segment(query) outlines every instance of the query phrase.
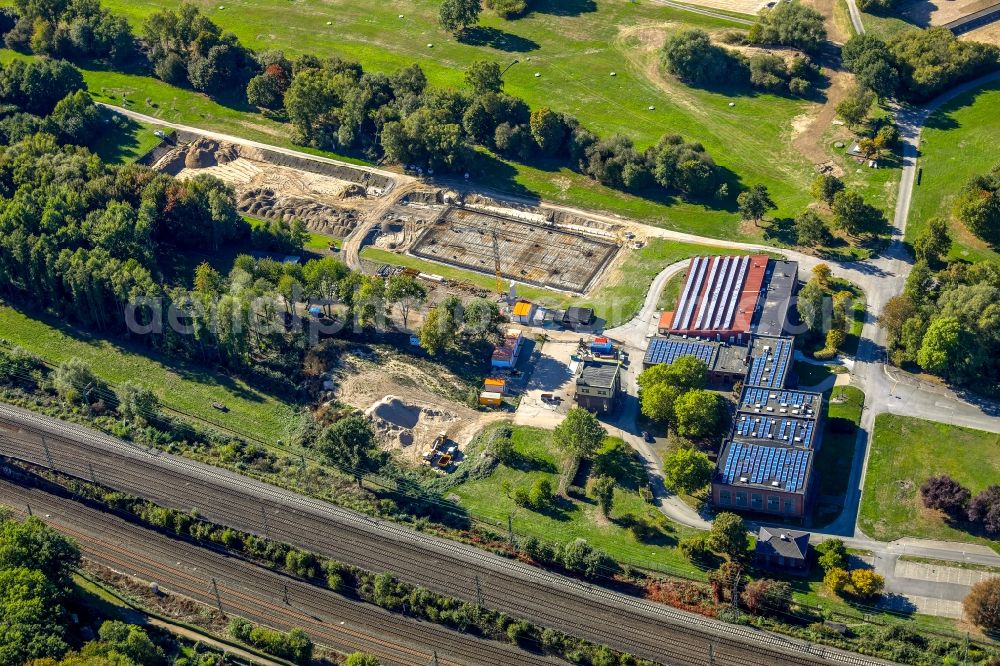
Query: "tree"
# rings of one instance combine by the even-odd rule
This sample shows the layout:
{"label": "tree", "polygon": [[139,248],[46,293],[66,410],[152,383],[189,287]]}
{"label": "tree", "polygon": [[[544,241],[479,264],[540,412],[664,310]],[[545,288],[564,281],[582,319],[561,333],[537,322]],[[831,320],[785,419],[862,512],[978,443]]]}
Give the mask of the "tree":
{"label": "tree", "polygon": [[464,333],[474,339],[484,340],[497,344],[503,340],[504,334],[503,326],[507,321],[506,317],[501,314],[497,303],[492,300],[483,298],[475,298],[464,305]]}
{"label": "tree", "polygon": [[602,475],[595,478],[592,483],[591,490],[593,496],[605,517],[610,516],[612,508],[616,481],[610,476]]}
{"label": "tree", "polygon": [[1000,632],[1000,577],[992,577],[977,583],[973,586],[963,601],[963,609],[968,620],[988,633]]}
{"label": "tree", "polygon": [[913,246],[916,258],[926,262],[930,265],[938,265],[942,258],[947,256],[952,246],[952,239],[947,221],[941,218],[933,218],[915,240]]}
{"label": "tree", "polygon": [[939,317],[931,322],[924,335],[917,357],[917,362],[924,370],[951,380],[957,381],[966,377],[967,363],[967,350],[972,341],[967,331],[956,317]]}
{"label": "tree", "polygon": [[828,323],[826,316],[826,302],[828,295],[818,280],[810,279],[799,292],[797,300],[797,309],[802,323],[815,333],[823,333],[825,327]]}
{"label": "tree", "polygon": [[682,436],[697,439],[701,439],[709,437],[716,433],[723,418],[725,407],[721,397],[714,392],[702,389],[693,389],[678,397],[674,404],[675,426],[677,433]]}
{"label": "tree", "polygon": [[891,345],[900,340],[904,324],[918,312],[910,296],[903,294],[894,296],[887,301],[878,317],[878,323],[886,332]]}
{"label": "tree", "polygon": [[789,46],[812,52],[818,51],[826,42],[826,32],[823,15],[812,8],[794,0],[789,2],[780,2],[769,8],[765,8],[760,11],[748,34],[748,41],[752,43]]}
{"label": "tree", "polygon": [[685,392],[683,388],[664,383],[659,383],[642,389],[640,397],[640,406],[642,414],[653,420],[663,423],[672,423],[675,419],[675,413],[674,409],[677,399]]}
{"label": "tree", "polygon": [[875,235],[885,230],[887,223],[884,213],[879,209],[866,203],[860,194],[845,191],[837,193],[834,197],[832,206],[834,223],[836,227],[853,236],[868,235]]}
{"label": "tree", "polygon": [[825,289],[829,287],[830,281],[832,277],[832,270],[827,263],[818,263],[812,270],[813,277],[821,287]]}
{"label": "tree", "polygon": [[72,571],[79,562],[80,552],[75,543],[48,526],[36,517],[30,517],[21,522],[0,516],[0,570],[16,569],[20,568],[37,570],[53,585],[61,592],[71,585]]}
{"label": "tree", "polygon": [[757,184],[738,195],[737,200],[739,211],[744,220],[752,220],[758,227],[760,222],[769,210],[775,210],[777,207],[771,198],[765,185],[761,184]]}
{"label": "tree", "polygon": [[364,474],[377,472],[386,462],[386,458],[376,447],[375,434],[368,420],[361,416],[347,416],[323,430],[316,443],[317,449],[329,463],[354,477],[360,488]]}
{"label": "tree", "polygon": [[426,300],[427,292],[425,287],[410,275],[396,274],[389,278],[386,293],[386,299],[389,304],[397,306],[403,319],[403,328],[407,329],[409,315],[413,307],[422,303]]}
{"label": "tree", "polygon": [[741,601],[750,613],[756,615],[771,613],[776,614],[781,612],[790,606],[792,599],[792,592],[790,584],[784,581],[777,581],[769,579],[760,579],[749,582],[744,588],[740,596]]}
{"label": "tree", "polygon": [[344,662],[344,666],[380,666],[381,662],[373,655],[358,652],[354,652],[346,657]]}
{"label": "tree", "polygon": [[500,65],[493,61],[474,61],[468,68],[465,73],[465,82],[473,91],[476,95],[480,95],[491,92],[498,93],[502,91],[503,87],[503,83]]}
{"label": "tree", "polygon": [[851,577],[849,573],[846,569],[836,567],[827,570],[823,580],[824,584],[831,593],[839,596],[845,592],[850,583]]}
{"label": "tree", "polygon": [[941,511],[953,519],[965,515],[965,509],[971,497],[971,492],[945,473],[929,477],[920,487],[920,493],[923,504],[928,508]]}
{"label": "tree", "polygon": [[825,349],[831,352],[834,352],[842,347],[846,341],[847,335],[843,329],[839,328],[832,328],[826,333],[825,344]]}
{"label": "tree", "polygon": [[563,116],[547,107],[542,107],[532,111],[529,124],[532,136],[541,151],[548,155],[553,155],[560,151],[564,146],[569,129]]}
{"label": "tree", "polygon": [[580,407],[572,407],[564,419],[556,428],[553,433],[553,440],[558,447],[564,451],[578,457],[590,457],[595,453],[607,434],[595,415]]}
{"label": "tree", "polygon": [[668,454],[663,461],[665,485],[674,492],[690,494],[702,488],[710,482],[714,470],[714,466],[709,459],[707,455],[692,448],[679,447]]}
{"label": "tree", "polygon": [[480,0],[443,0],[440,10],[439,17],[441,25],[445,30],[457,35],[462,33],[468,28],[477,23],[481,9]]}
{"label": "tree", "polygon": [[100,639],[111,651],[125,656],[136,664],[155,666],[165,662],[163,651],[159,648],[139,626],[127,624],[121,621],[104,621],[100,627],[98,633]]}
{"label": "tree", "polygon": [[836,176],[828,174],[820,174],[813,182],[811,189],[813,196],[829,205],[832,205],[833,199],[837,192],[844,190],[845,186],[842,180]]}
{"label": "tree", "polygon": [[794,229],[797,242],[801,245],[813,247],[825,244],[831,241],[831,235],[824,220],[812,210],[806,210],[799,214],[794,221]]}
{"label": "tree", "polygon": [[535,480],[529,492],[528,497],[529,506],[536,511],[542,512],[546,511],[551,507],[554,500],[554,493],[551,481],[546,477],[542,477]]}
{"label": "tree", "polygon": [[115,391],[118,402],[118,409],[124,418],[130,420],[147,421],[157,417],[159,413],[160,403],[156,395],[148,388],[132,380],[121,383]]}
{"label": "tree", "polygon": [[821,568],[826,572],[836,569],[846,569],[848,561],[848,554],[844,542],[839,539],[829,539],[816,545],[815,549],[819,555],[818,562]]}
{"label": "tree", "polygon": [[246,93],[248,103],[263,109],[276,110],[282,107],[284,99],[284,91],[282,87],[282,82],[278,77],[266,73],[253,76],[248,83]]}
{"label": "tree", "polygon": [[746,527],[742,518],[736,514],[723,511],[716,516],[709,533],[709,545],[713,551],[724,555],[732,560],[742,559],[747,553],[749,542]]}
{"label": "tree", "polygon": [[872,570],[868,569],[855,569],[850,572],[851,588],[854,595],[864,599],[871,599],[881,595],[885,582],[883,577]]}
{"label": "tree", "polygon": [[1000,244],[1000,163],[988,174],[974,177],[964,186],[956,200],[954,210],[957,217],[978,238],[990,244]]}
{"label": "tree", "polygon": [[454,297],[443,301],[429,311],[421,328],[419,335],[422,347],[432,355],[437,355],[448,349],[453,348],[457,343],[457,339],[461,324],[461,304]]}
{"label": "tree", "polygon": [[668,71],[687,83],[698,85],[716,85],[740,84],[749,81],[749,69],[742,57],[712,43],[708,33],[699,29],[682,29],[670,34],[662,48],[661,57]]}
{"label": "tree", "polygon": [[868,89],[858,86],[854,86],[837,105],[836,112],[849,126],[856,127],[863,123],[867,116],[871,107],[875,100],[875,95]]}
{"label": "tree", "polygon": [[972,522],[980,525],[991,536],[1000,535],[1000,486],[992,485],[982,491],[970,500],[967,513],[968,519]]}
{"label": "tree", "polygon": [[68,402],[89,401],[93,391],[100,383],[88,364],[78,357],[73,357],[58,366],[53,374],[53,385],[61,397]]}

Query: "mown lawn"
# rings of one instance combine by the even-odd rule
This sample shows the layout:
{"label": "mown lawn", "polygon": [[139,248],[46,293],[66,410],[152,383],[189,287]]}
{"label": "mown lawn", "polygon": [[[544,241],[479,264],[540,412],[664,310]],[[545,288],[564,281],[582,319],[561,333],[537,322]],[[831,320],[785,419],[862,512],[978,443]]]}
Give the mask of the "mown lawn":
{"label": "mown lawn", "polygon": [[952,214],[954,200],[959,191],[972,176],[985,173],[1000,162],[1000,155],[996,145],[1000,130],[1000,80],[960,96],[937,111],[928,119],[922,134],[918,167],[922,169],[921,183],[915,186],[905,239],[912,242],[935,216],[951,220],[952,232],[955,242],[950,257],[970,261],[1000,258],[1000,254],[972,235]]}
{"label": "mown lawn", "polygon": [[91,150],[107,163],[127,163],[136,161],[158,145],[162,140],[154,133],[158,128],[152,125],[135,121],[120,116],[116,126],[111,127],[90,146]]}
{"label": "mown lawn", "polygon": [[[369,70],[389,72],[418,61],[433,85],[460,86],[465,68],[474,60],[491,59],[507,64],[519,60],[505,75],[506,90],[527,100],[534,107],[547,106],[576,115],[588,127],[603,136],[625,132],[643,149],[670,131],[701,142],[717,161],[745,184],[766,183],[779,206],[778,216],[794,217],[809,201],[808,186],[813,174],[811,166],[790,144],[792,119],[808,110],[809,102],[763,94],[716,92],[689,88],[658,74],[656,47],[664,32],[688,25],[716,31],[735,26],[728,21],[647,3],[538,0],[529,16],[507,22],[484,10],[480,27],[462,44],[438,26],[439,0],[398,0],[376,4],[363,0],[342,0],[334,4],[280,0],[236,0],[224,4],[195,0],[209,16],[255,49],[282,48],[292,56],[305,52],[358,59]],[[490,186],[585,207],[609,210],[669,227],[725,238],[741,237],[735,212],[679,202],[653,201],[600,187],[571,171],[543,165],[534,168],[499,162],[496,172],[486,179]],[[97,93],[126,91],[134,109],[160,117],[231,131],[256,139],[274,133],[276,122],[211,103],[201,97],[146,79],[88,70],[87,81]],[[174,0],[109,0],[107,6],[140,27],[143,19],[157,9],[177,6]],[[284,130],[270,141],[284,141]]]}
{"label": "mown lawn", "polygon": [[556,488],[559,484],[559,476],[566,463],[566,458],[551,442],[551,431],[528,427],[515,426],[513,433],[514,448],[521,458],[514,468],[502,465],[488,478],[468,481],[448,491],[459,497],[459,502],[471,515],[505,525],[509,514],[512,518],[515,533],[550,542],[567,542],[581,537],[621,562],[689,576],[702,574],[679,552],[676,542],[694,531],[672,524],[650,543],[638,542],[630,532],[619,524],[625,514],[661,519],[661,515],[655,507],[647,503],[633,490],[616,489],[611,519],[604,518],[594,500],[565,499],[560,501],[557,508],[544,514],[517,506],[504,490],[506,483],[512,488],[531,485],[539,478],[548,477]]}
{"label": "mown lawn", "polygon": [[889,541],[903,536],[984,543],[998,549],[1000,543],[972,535],[960,527],[952,527],[938,516],[922,507],[918,488],[930,476],[942,473],[951,475],[975,494],[1000,479],[1000,435],[946,424],[889,414],[880,414],[876,419],[860,511],[859,526],[869,537]]}
{"label": "mown lawn", "polygon": [[[115,385],[128,380],[142,383],[155,392],[165,407],[213,421],[234,431],[266,439],[272,443],[279,439],[287,439],[297,422],[297,409],[294,405],[254,389],[242,381],[199,366],[161,357],[141,346],[132,347],[126,342],[80,331],[57,320],[28,315],[0,304],[0,338],[31,351],[50,363],[58,364],[76,356],[87,362],[100,378]],[[212,402],[223,403],[230,410],[224,413],[213,408]]]}

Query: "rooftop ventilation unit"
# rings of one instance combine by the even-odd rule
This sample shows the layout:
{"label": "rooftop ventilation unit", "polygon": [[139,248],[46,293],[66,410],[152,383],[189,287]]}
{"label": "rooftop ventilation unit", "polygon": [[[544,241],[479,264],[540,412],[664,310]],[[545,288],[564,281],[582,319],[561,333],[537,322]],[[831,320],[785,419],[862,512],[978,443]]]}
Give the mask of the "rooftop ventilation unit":
{"label": "rooftop ventilation unit", "polygon": [[771,486],[774,487],[778,487],[780,486],[780,482],[776,480],[771,482]]}
{"label": "rooftop ventilation unit", "polygon": [[742,476],[744,477],[740,477],[740,482],[742,483],[746,483],[749,481],[748,477]]}

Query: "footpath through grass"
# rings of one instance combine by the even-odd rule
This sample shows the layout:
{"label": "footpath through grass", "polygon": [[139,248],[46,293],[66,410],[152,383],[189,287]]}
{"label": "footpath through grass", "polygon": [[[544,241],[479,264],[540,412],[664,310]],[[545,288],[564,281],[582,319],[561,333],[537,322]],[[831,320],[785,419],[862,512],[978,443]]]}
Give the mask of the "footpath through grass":
{"label": "footpath through grass", "polygon": [[[506,89],[536,107],[547,106],[576,115],[582,123],[603,137],[622,132],[634,138],[640,149],[652,144],[667,131],[701,142],[720,165],[733,172],[745,184],[766,183],[779,207],[775,215],[793,217],[808,203],[812,166],[791,146],[792,120],[811,109],[810,102],[754,92],[714,92],[687,87],[659,72],[657,45],[666,33],[686,26],[717,30],[738,26],[728,21],[646,3],[610,2],[593,3],[537,0],[528,16],[507,22],[484,10],[480,24],[463,43],[443,31],[438,24],[439,0],[405,0],[377,4],[364,0],[342,0],[332,5],[281,0],[236,0],[223,4],[197,0],[196,4],[225,29],[234,31],[246,44],[257,49],[283,48],[291,55],[307,53],[355,58],[372,71],[391,72],[417,61],[434,85],[459,87],[467,65],[477,60],[520,61],[505,73]],[[491,187],[535,195],[573,205],[612,211],[656,224],[717,237],[736,238],[741,236],[736,212],[677,202],[649,200],[606,189],[567,169],[499,163],[497,172],[487,179]],[[93,90],[130,90],[133,108],[159,117],[222,129],[255,139],[274,132],[275,122],[234,109],[214,107],[191,94],[146,79],[88,70],[87,79]],[[139,29],[144,18],[158,9],[176,7],[175,0],[104,0],[109,9],[126,16]]]}
{"label": "footpath through grass", "polygon": [[960,527],[951,526],[935,513],[922,507],[918,489],[929,476],[945,473],[953,477],[975,494],[1000,480],[1000,435],[977,430],[891,414],[880,414],[876,419],[860,511],[859,526],[868,536],[880,540],[889,541],[903,537],[913,537],[982,543],[1000,550],[1000,543],[971,534]]}
{"label": "footpath through grass", "polygon": [[[273,444],[277,439],[286,439],[298,423],[297,408],[292,404],[254,389],[242,381],[202,367],[155,355],[148,348],[80,331],[55,319],[30,316],[6,306],[0,305],[0,338],[26,349],[55,365],[77,356],[88,363],[98,377],[112,384],[119,384],[128,380],[137,381],[155,392],[164,406],[200,418],[210,420],[237,432],[264,438]],[[213,401],[224,404],[229,410],[225,413],[212,408]]]}
{"label": "footpath through grass", "polygon": [[[618,487],[615,492],[613,508],[610,519],[604,517],[594,500],[558,499],[555,508],[544,513],[517,506],[505,490],[508,483],[511,491],[519,487],[529,487],[539,478],[549,478],[554,488],[559,487],[559,478],[568,458],[553,445],[551,431],[516,425],[513,430],[514,447],[520,459],[513,468],[502,464],[487,478],[468,481],[451,489],[448,493],[458,496],[460,505],[474,516],[506,525],[508,515],[512,516],[514,531],[520,535],[533,536],[543,541],[565,543],[581,537],[623,563],[691,576],[703,575],[680,552],[676,546],[679,539],[692,534],[693,530],[667,523],[657,509],[643,500],[636,491]],[[626,514],[662,522],[663,527],[655,537],[645,542],[638,541],[622,524]]]}
{"label": "footpath through grass", "polygon": [[994,82],[960,96],[930,116],[922,133],[918,166],[922,169],[921,183],[914,187],[911,209],[906,232],[906,240],[912,242],[935,216],[951,220],[952,231],[955,243],[951,253],[952,258],[974,261],[1000,258],[1000,254],[972,235],[952,214],[955,196],[972,176],[985,173],[1000,162],[1000,153],[997,149],[997,140],[1000,135],[1000,80]]}

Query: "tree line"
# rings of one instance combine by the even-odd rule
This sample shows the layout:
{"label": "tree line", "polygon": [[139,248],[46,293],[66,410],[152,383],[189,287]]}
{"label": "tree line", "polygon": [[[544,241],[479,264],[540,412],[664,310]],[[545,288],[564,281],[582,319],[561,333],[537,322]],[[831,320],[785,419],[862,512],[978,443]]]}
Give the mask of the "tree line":
{"label": "tree line", "polygon": [[[110,15],[96,0],[17,0],[14,17],[8,17],[6,39],[12,49],[74,59],[104,59],[117,66],[130,55],[146,63],[155,76],[174,85],[187,86],[225,101],[246,101],[264,111],[290,120],[296,142],[321,149],[348,152],[434,172],[466,172],[476,169],[481,157],[476,149],[480,146],[508,159],[527,163],[537,159],[557,160],[609,187],[636,192],[659,188],[696,198],[727,195],[721,173],[701,145],[668,133],[656,146],[640,152],[626,135],[599,138],[571,116],[545,107],[531,110],[523,100],[504,93],[500,66],[494,62],[475,62],[468,70],[462,90],[431,88],[417,63],[391,74],[365,72],[359,63],[333,58],[323,60],[307,54],[291,61],[280,51],[253,52],[189,3],[154,13],[143,24],[141,40],[136,40],[123,20]],[[26,32],[87,37],[87,47],[73,47],[65,38],[25,38]],[[498,11],[522,11],[507,2]],[[114,25],[114,40],[104,36]]]}

